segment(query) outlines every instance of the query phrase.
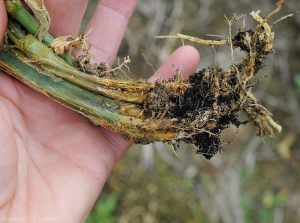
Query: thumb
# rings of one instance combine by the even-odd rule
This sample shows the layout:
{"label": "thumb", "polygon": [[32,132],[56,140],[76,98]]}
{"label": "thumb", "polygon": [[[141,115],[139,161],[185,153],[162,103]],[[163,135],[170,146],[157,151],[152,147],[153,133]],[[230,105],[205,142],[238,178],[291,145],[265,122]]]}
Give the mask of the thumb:
{"label": "thumb", "polygon": [[1,43],[4,36],[5,31],[7,24],[7,15],[5,6],[4,1],[0,1],[0,43]]}
{"label": "thumb", "polygon": [[17,184],[18,168],[18,153],[17,146],[14,129],[12,123],[10,115],[7,109],[1,101],[0,104],[0,161],[1,159],[0,166],[0,209],[6,205],[12,198],[15,192]]}

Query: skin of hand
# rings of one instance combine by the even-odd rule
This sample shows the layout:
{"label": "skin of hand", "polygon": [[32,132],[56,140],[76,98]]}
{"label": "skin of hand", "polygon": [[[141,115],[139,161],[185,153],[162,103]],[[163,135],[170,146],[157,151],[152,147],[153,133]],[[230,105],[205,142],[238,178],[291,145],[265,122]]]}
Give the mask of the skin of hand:
{"label": "skin of hand", "polygon": [[[84,222],[97,199],[108,177],[116,163],[126,150],[130,147],[131,143],[124,140],[117,134],[98,126],[93,125],[88,119],[64,107],[41,94],[33,90],[4,72],[0,72],[0,221],[7,221],[11,217],[26,218],[32,221],[44,217],[53,217],[58,222]],[[94,29],[88,36],[88,42],[92,44],[91,53],[95,54],[97,61],[105,61],[111,66],[116,56],[121,41],[129,21],[137,3],[137,0],[101,0],[86,30]],[[88,0],[45,0],[45,4],[50,12],[51,20],[50,32],[56,37],[67,35],[77,36]],[[198,53],[192,46],[185,46],[176,50],[151,79],[151,82],[158,78],[169,78],[175,73],[171,63],[181,64],[186,75],[193,73],[197,66],[200,58]],[[7,18],[4,3],[0,0],[0,41],[2,41],[5,31]],[[181,57],[183,49],[185,54],[183,62]]]}

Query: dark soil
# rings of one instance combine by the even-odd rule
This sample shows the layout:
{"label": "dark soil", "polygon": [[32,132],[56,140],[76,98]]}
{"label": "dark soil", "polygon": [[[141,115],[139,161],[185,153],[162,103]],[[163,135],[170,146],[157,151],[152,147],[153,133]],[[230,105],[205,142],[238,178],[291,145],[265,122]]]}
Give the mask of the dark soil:
{"label": "dark soil", "polygon": [[[145,112],[148,118],[159,119],[165,118],[171,120],[176,120],[175,130],[179,132],[184,132],[185,136],[178,139],[177,141],[183,141],[187,143],[193,144],[198,148],[196,153],[201,154],[206,158],[209,159],[219,153],[222,142],[221,137],[222,130],[226,129],[232,125],[238,127],[245,124],[250,121],[259,128],[259,135],[262,136],[266,134],[273,135],[271,124],[268,123],[270,119],[269,115],[250,92],[249,84],[255,75],[262,67],[266,55],[274,51],[268,48],[270,43],[265,39],[258,38],[259,34],[251,30],[241,30],[233,37],[232,42],[234,48],[238,48],[246,54],[241,63],[237,64],[232,64],[226,71],[219,67],[204,69],[190,76],[188,80],[182,80],[177,76],[170,80],[156,82],[156,86],[150,93],[147,99],[143,105]],[[237,114],[242,110],[247,114],[249,121],[240,121]],[[171,144],[176,148],[176,143],[168,142]],[[183,87],[185,83],[186,88]]]}
{"label": "dark soil", "polygon": [[[244,124],[247,122],[242,122],[238,120],[238,115],[239,109],[233,110],[229,113],[226,113],[225,109],[226,110],[230,109],[232,103],[234,103],[237,99],[233,93],[226,96],[219,96],[216,101],[213,92],[213,87],[214,87],[209,79],[205,79],[205,73],[209,70],[205,69],[196,73],[189,78],[189,83],[192,85],[186,91],[183,96],[179,98],[179,101],[175,103],[176,105],[170,111],[173,117],[177,119],[180,122],[187,119],[194,118],[200,114],[209,111],[213,111],[213,104],[217,101],[218,106],[223,108],[223,111],[213,117],[218,120],[216,126],[208,131],[211,133],[201,132],[196,134],[186,142],[191,143],[198,147],[196,153],[202,154],[205,158],[209,159],[215,155],[220,151],[220,147],[221,143],[220,134],[223,129],[228,128],[232,124],[239,128],[239,124]],[[209,71],[215,74],[215,68]],[[236,84],[236,80],[234,80],[230,83]],[[216,70],[221,71],[218,67]],[[202,126],[205,128],[210,126]]]}

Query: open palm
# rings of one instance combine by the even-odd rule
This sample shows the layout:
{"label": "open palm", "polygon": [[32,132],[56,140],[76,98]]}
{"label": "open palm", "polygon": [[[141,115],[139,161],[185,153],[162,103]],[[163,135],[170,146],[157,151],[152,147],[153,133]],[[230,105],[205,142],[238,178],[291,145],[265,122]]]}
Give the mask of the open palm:
{"label": "open palm", "polygon": [[[42,221],[45,217],[53,218],[58,222],[84,222],[116,162],[131,144],[122,139],[119,135],[103,128],[92,124],[89,120],[75,112],[64,107],[9,76],[1,71],[0,76],[0,213],[1,221],[22,221]],[[91,51],[98,61],[104,61],[111,65],[115,57],[129,20],[138,0],[103,0],[98,3],[96,11],[86,30],[94,29],[89,36],[89,42],[93,44]],[[45,0],[46,6],[50,12],[51,20],[50,32],[55,36],[70,35],[76,36],[88,1],[84,0]],[[172,77],[174,71],[170,63],[181,63],[187,74],[193,72],[199,61],[199,55],[193,47],[185,46],[185,60],[181,62],[181,48],[174,52],[171,56],[171,60],[160,68],[152,79]],[[5,7],[2,0],[0,6],[0,41],[3,37],[6,25]],[[185,61],[190,65],[185,67]]]}

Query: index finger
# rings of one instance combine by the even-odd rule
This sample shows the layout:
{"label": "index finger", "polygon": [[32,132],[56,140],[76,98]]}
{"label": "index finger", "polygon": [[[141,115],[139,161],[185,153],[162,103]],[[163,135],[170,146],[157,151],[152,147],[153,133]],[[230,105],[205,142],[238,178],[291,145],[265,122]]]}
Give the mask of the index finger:
{"label": "index finger", "polygon": [[85,12],[89,0],[45,0],[45,5],[50,15],[51,20],[49,32],[55,37],[71,35],[75,37],[77,36],[79,31],[81,22]]}
{"label": "index finger", "polygon": [[116,55],[130,19],[135,8],[138,0],[101,0],[98,4],[94,14],[89,23],[86,29],[86,33],[87,32],[92,29],[91,33],[88,36],[88,42],[92,44],[90,52],[95,55],[97,61],[102,62],[106,62],[110,66],[112,65],[115,59]]}

